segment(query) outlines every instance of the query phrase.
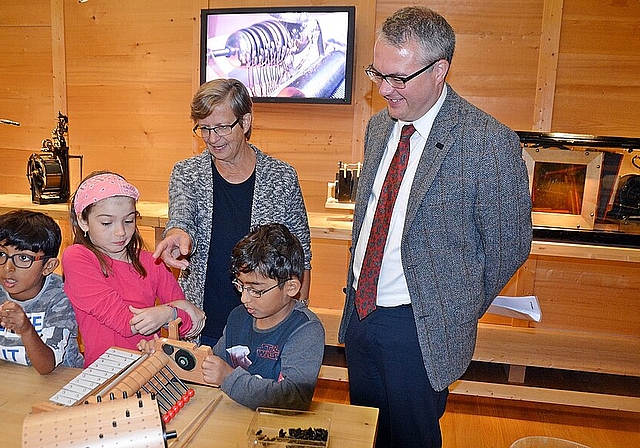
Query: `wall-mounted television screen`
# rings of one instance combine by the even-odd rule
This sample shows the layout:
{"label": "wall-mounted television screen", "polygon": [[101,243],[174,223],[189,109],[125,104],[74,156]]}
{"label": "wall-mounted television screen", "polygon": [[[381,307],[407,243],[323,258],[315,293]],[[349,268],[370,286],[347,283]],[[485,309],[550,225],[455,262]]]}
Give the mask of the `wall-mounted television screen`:
{"label": "wall-mounted television screen", "polygon": [[234,78],[239,80],[249,89],[255,102],[290,102],[351,104],[354,51],[355,6],[314,6],[310,7],[274,7],[207,9],[201,11],[200,83],[219,78]]}

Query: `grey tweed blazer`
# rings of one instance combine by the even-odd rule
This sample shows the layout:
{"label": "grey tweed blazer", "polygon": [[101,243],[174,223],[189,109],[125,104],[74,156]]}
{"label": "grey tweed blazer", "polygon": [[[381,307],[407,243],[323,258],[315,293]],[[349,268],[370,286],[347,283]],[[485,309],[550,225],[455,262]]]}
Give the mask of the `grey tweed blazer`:
{"label": "grey tweed blazer", "polygon": [[[493,300],[529,255],[532,240],[531,207],[527,174],[517,135],[511,130],[457,95],[449,85],[447,96],[433,124],[414,179],[402,235],[401,252],[402,265],[407,282],[425,368],[434,390],[443,390],[460,377],[469,366],[475,347],[478,321]],[[371,118],[366,131],[364,163],[359,182],[353,221],[352,247],[356,246],[376,172],[395,122],[385,109]],[[338,339],[343,343],[347,325],[354,311],[353,257],[348,270],[346,301]]]}
{"label": "grey tweed blazer", "polygon": [[[200,154],[176,163],[172,171],[169,183],[169,217],[164,233],[175,227],[182,229],[190,235],[194,246],[189,269],[181,273],[179,281],[188,300],[202,309],[204,298],[204,289],[211,235],[213,211],[213,177],[211,155],[206,149]],[[311,269],[311,255],[310,232],[306,210],[296,171],[293,167],[260,151],[257,147],[250,145],[256,154],[255,184],[251,214],[251,226],[275,222],[285,224],[300,241],[305,253],[305,269]],[[220,269],[228,269],[228,266],[220,266]]]}

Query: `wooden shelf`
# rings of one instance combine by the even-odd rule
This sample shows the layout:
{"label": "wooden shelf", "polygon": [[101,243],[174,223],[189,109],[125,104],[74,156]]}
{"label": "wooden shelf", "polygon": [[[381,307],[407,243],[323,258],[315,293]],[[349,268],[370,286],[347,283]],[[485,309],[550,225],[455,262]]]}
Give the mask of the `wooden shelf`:
{"label": "wooden shelf", "polygon": [[312,238],[321,238],[347,241],[351,241],[352,220],[353,216],[351,213],[345,214],[314,212],[308,212],[309,224]]}
{"label": "wooden shelf", "polygon": [[510,384],[503,384],[474,381],[460,380],[450,386],[450,394],[462,395],[527,402],[569,406],[636,413],[640,413],[640,398],[634,397],[554,389],[525,386]]}
{"label": "wooden shelf", "polygon": [[[18,209],[25,209],[44,213],[57,220],[68,220],[69,216],[69,206],[67,203],[47,204],[34,204],[31,200],[31,195],[15,194],[0,194],[0,213],[4,213]],[[160,202],[139,201],[136,206],[137,210],[140,214],[140,219],[136,222],[140,226],[145,226],[157,228],[165,227],[168,217],[168,204]]]}
{"label": "wooden shelf", "polygon": [[640,249],[630,248],[600,246],[583,244],[565,243],[542,241],[534,241],[532,242],[531,255],[540,255],[554,257],[560,257],[607,261],[640,262]]}
{"label": "wooden shelf", "polygon": [[339,202],[335,200],[327,200],[325,203],[325,208],[329,209],[342,210],[349,210],[353,211],[355,207],[355,203],[351,202]]}
{"label": "wooden shelf", "polygon": [[513,365],[529,366],[623,375],[640,376],[640,337],[600,333],[543,329],[538,328],[514,327],[479,323],[478,336],[473,359],[479,361],[494,362]]}
{"label": "wooden shelf", "polygon": [[311,305],[310,308],[321,320],[325,328],[325,344],[331,346],[339,346],[343,345],[338,342],[338,332],[342,314],[342,310],[322,308],[318,308]]}

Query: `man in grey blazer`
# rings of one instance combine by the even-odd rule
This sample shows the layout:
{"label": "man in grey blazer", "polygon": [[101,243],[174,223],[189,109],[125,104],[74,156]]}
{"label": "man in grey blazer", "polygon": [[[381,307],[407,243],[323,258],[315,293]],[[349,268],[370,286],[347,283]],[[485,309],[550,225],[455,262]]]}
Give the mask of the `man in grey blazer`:
{"label": "man in grey blazer", "polygon": [[[532,239],[531,210],[527,173],[516,133],[457,95],[445,81],[455,47],[454,31],[442,16],[424,7],[405,7],[386,19],[376,39],[373,64],[366,71],[388,104],[386,109],[374,115],[367,126],[363,169],[360,176],[353,222],[352,253],[347,282],[347,296],[338,338],[345,344],[352,403],[380,408],[376,447],[440,447],[442,443],[439,421],[444,412],[449,385],[460,378],[470,364],[475,345],[478,319],[528,256]],[[400,137],[400,129],[407,124],[413,124],[408,163],[393,209],[374,299],[375,310],[363,318],[356,311],[356,293],[365,258],[369,257],[367,243],[382,185]]]}

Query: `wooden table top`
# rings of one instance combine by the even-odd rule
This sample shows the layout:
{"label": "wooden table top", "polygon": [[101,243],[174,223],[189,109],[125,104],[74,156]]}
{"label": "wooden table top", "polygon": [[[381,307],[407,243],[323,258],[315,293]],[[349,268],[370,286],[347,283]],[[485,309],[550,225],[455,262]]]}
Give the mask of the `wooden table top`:
{"label": "wooden table top", "polygon": [[[39,375],[35,369],[6,362],[0,360],[0,420],[2,424],[3,445],[8,448],[21,447],[23,420],[30,413],[34,404],[45,402],[79,373],[80,369],[59,367],[47,375]],[[188,444],[188,448],[209,447],[246,447],[248,430],[255,412],[236,403],[225,395],[220,389],[205,386],[193,385],[197,395],[166,426],[167,431],[176,430],[179,438],[168,441],[168,447],[181,444],[180,435],[206,406],[210,402],[220,396],[222,397],[210,414],[208,418]],[[311,410],[316,411],[329,412],[332,418],[329,443],[331,447],[369,448],[373,446],[377,423],[378,409],[323,402],[312,402]]]}

